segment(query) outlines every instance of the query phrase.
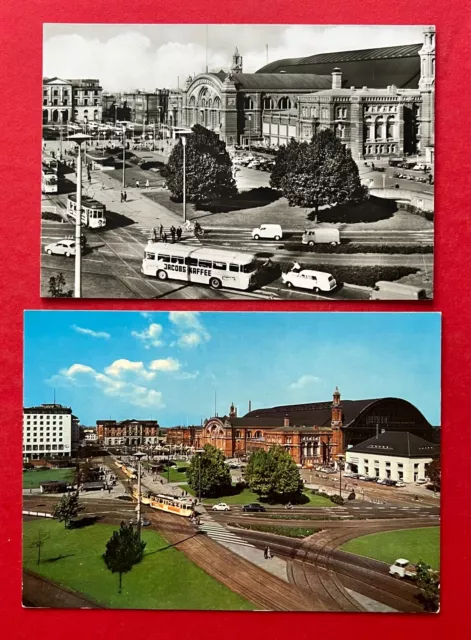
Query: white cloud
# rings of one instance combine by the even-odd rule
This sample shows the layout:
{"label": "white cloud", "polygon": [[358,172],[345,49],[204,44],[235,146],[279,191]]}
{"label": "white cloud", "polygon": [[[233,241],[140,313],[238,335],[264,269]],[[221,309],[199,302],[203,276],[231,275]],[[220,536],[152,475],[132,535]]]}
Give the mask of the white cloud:
{"label": "white cloud", "polygon": [[102,331],[95,331],[87,328],[83,328],[76,325],[72,325],[72,328],[77,332],[82,334],[91,336],[97,338],[109,339],[111,337],[109,333]]}
{"label": "white cloud", "polygon": [[176,375],[176,379],[181,380],[189,380],[197,378],[199,375],[199,371],[195,371],[193,372],[182,372]]}
{"label": "white cloud", "polygon": [[159,347],[164,344],[161,338],[163,330],[162,326],[156,323],[151,323],[148,328],[140,332],[138,331],[132,331],[131,335],[140,341],[146,349],[150,349],[152,347]]}
{"label": "white cloud", "polygon": [[131,361],[127,359],[118,359],[112,363],[112,364],[105,368],[105,373],[114,377],[118,378],[128,373],[135,374],[146,379],[150,379],[154,378],[155,374],[146,370],[142,361]]}
{"label": "white cloud", "polygon": [[317,383],[321,382],[321,378],[311,375],[301,375],[296,381],[290,384],[290,389],[297,390],[302,390],[308,387],[314,386]]}
{"label": "white cloud", "polygon": [[[119,401],[126,402],[132,405],[147,408],[161,408],[164,406],[162,394],[161,392],[139,384],[118,379],[112,375],[117,371],[123,370],[121,366],[112,367],[120,360],[116,362],[105,370],[106,373],[110,368],[113,373],[111,376],[97,371],[92,367],[78,363],[72,365],[68,368],[62,370],[50,380],[54,382],[63,382],[77,384],[84,386],[93,386],[97,388],[107,396],[116,397]],[[124,360],[120,362],[130,362]]]}
{"label": "white cloud", "polygon": [[199,312],[169,312],[169,320],[174,326],[175,332],[178,336],[175,344],[183,348],[193,348],[209,341],[211,337],[209,333],[202,324]]}
{"label": "white cloud", "polygon": [[168,358],[166,359],[161,359],[153,360],[149,365],[149,370],[154,372],[158,371],[167,372],[174,372],[179,370],[181,366],[179,361],[173,358]]}

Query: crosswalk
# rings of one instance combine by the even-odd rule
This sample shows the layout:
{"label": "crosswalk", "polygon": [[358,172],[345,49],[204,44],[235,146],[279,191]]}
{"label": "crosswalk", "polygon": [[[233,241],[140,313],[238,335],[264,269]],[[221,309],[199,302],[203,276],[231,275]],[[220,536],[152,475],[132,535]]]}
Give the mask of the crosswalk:
{"label": "crosswalk", "polygon": [[229,544],[233,545],[234,544],[247,547],[254,547],[254,545],[244,540],[228,529],[219,523],[214,521],[212,517],[208,514],[204,514],[200,518],[199,530],[205,533],[210,538],[224,546]]}

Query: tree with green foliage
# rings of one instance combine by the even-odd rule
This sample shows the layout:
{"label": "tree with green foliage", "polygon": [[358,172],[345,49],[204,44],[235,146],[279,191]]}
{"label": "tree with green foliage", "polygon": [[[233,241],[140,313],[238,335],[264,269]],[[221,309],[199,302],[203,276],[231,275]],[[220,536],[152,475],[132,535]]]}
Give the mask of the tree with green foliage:
{"label": "tree with green foliage", "polygon": [[440,456],[437,456],[426,466],[425,471],[427,477],[429,478],[430,482],[436,491],[440,492],[441,486],[441,467]]}
{"label": "tree with green foliage", "polygon": [[214,446],[207,444],[204,448],[203,452],[199,453],[193,457],[187,471],[188,484],[196,494],[206,497],[216,497],[226,495],[231,491],[232,485],[231,475],[228,467],[225,463],[223,453]]}
{"label": "tree with green foliage", "polygon": [[71,290],[65,290],[66,282],[64,275],[60,273],[56,276],[51,276],[49,280],[49,292],[50,296],[55,298],[72,297],[74,292]]}
{"label": "tree with green foliage", "polygon": [[79,502],[79,498],[78,491],[72,493],[64,494],[59,502],[55,507],[53,516],[60,522],[64,522],[65,528],[69,528],[71,521],[83,510]]}
{"label": "tree with green foliage", "polygon": [[291,140],[285,148],[281,147],[275,160],[275,165],[270,183],[273,188],[278,188],[288,200],[290,206],[314,207],[317,215],[320,206],[330,206],[348,203],[358,203],[364,200],[368,190],[361,184],[358,168],[352,157],[351,153],[331,129],[325,129],[314,135],[310,143]]}
{"label": "tree with green foliage", "polygon": [[39,565],[41,560],[41,550],[46,541],[50,538],[50,534],[40,529],[38,529],[35,536],[31,542],[30,547],[37,549],[37,565]]}
{"label": "tree with green foliage", "polygon": [[[217,134],[196,123],[192,129],[192,133],[186,137],[186,201],[198,204],[204,204],[218,198],[234,196],[238,193],[233,173],[232,161],[227,151],[225,142],[221,141]],[[162,171],[169,189],[174,199],[181,202],[183,198],[183,146],[181,141],[173,147],[168,163]]]}
{"label": "tree with green foliage", "polygon": [[437,611],[439,607],[440,589],[440,577],[438,572],[434,570],[427,564],[421,561],[419,561],[416,566],[417,573],[416,576],[416,583],[424,600],[427,610],[433,611]]}
{"label": "tree with green foliage", "polygon": [[137,564],[142,560],[146,543],[140,540],[139,532],[135,530],[132,524],[127,524],[121,521],[120,530],[114,531],[106,546],[106,550],[103,556],[107,568],[113,573],[119,573],[119,582],[118,593],[122,593],[122,575],[128,572]]}
{"label": "tree with green foliage", "polygon": [[299,471],[289,452],[277,444],[268,451],[261,450],[253,452],[250,456],[245,473],[245,478],[251,490],[261,496],[265,497],[271,501],[278,502],[298,502],[302,494],[303,484]]}

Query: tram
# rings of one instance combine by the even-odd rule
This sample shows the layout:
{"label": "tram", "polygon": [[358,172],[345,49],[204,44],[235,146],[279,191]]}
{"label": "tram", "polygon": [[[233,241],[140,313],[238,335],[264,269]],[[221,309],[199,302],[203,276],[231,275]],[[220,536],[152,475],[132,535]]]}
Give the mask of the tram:
{"label": "tram", "polygon": [[[141,491],[141,503],[149,506],[154,509],[160,510],[185,517],[190,517],[194,512],[191,501],[187,499],[176,498],[168,495],[156,495],[146,491]],[[134,499],[138,500],[138,494],[137,487],[135,486],[132,493]]]}
{"label": "tram", "polygon": [[[90,228],[102,228],[106,226],[106,219],[105,215],[106,209],[105,205],[94,199],[86,197],[82,197],[81,203],[82,215],[81,219],[82,224]],[[69,194],[67,198],[67,214],[70,219],[75,222],[77,206],[76,194]]]}

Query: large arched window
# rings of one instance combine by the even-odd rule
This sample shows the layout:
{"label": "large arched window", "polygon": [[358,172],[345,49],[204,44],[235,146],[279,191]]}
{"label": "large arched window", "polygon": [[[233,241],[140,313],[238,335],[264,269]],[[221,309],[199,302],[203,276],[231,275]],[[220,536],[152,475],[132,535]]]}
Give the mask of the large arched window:
{"label": "large arched window", "polygon": [[267,96],[263,98],[263,109],[265,110],[274,108],[274,102],[272,98]]}
{"label": "large arched window", "polygon": [[253,99],[249,96],[245,96],[244,99],[244,109],[247,110],[251,110],[254,108],[254,104]]}
{"label": "large arched window", "polygon": [[196,102],[195,96],[193,96],[190,98],[189,105],[190,107],[194,107]]}
{"label": "large arched window", "polygon": [[380,118],[378,118],[375,123],[375,139],[378,140],[382,138],[383,120]]}
{"label": "large arched window", "polygon": [[386,137],[388,140],[394,138],[394,118],[390,116],[387,120],[386,127]]}
{"label": "large arched window", "polygon": [[247,439],[251,439],[252,437],[252,433],[250,430],[246,432],[246,437]]}
{"label": "large arched window", "polygon": [[262,432],[260,431],[256,431],[254,437],[257,439],[261,439],[262,437]]}
{"label": "large arched window", "polygon": [[285,96],[279,99],[278,104],[278,108],[281,110],[286,110],[291,108],[291,102],[289,98]]}
{"label": "large arched window", "polygon": [[236,430],[235,433],[235,438],[240,438],[241,436],[241,434],[239,430]]}
{"label": "large arched window", "polygon": [[337,123],[335,126],[335,132],[337,137],[341,139],[343,139],[345,136],[345,125],[341,123]]}

